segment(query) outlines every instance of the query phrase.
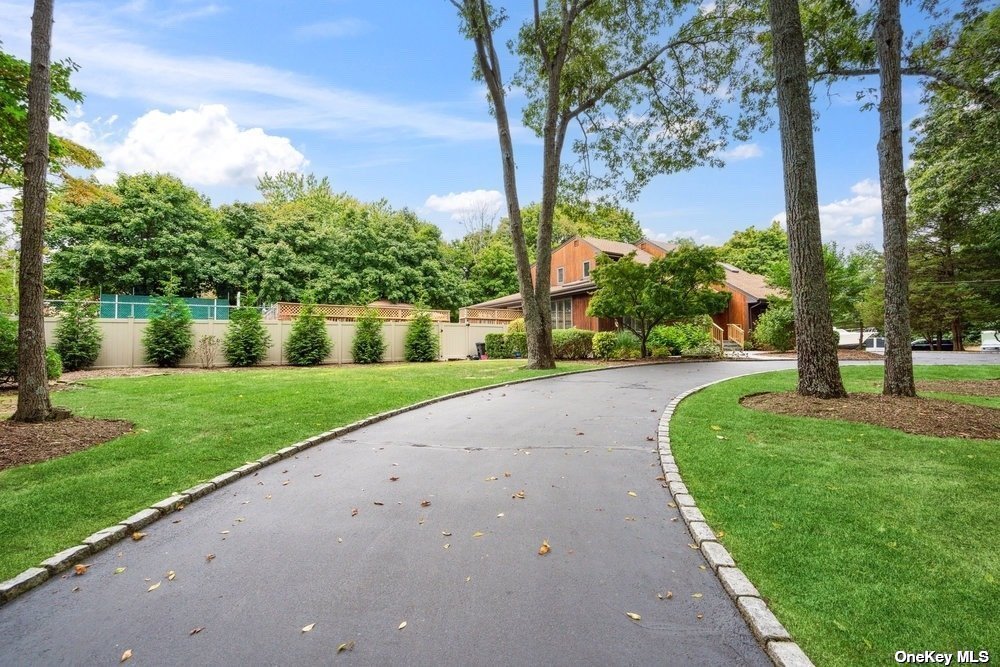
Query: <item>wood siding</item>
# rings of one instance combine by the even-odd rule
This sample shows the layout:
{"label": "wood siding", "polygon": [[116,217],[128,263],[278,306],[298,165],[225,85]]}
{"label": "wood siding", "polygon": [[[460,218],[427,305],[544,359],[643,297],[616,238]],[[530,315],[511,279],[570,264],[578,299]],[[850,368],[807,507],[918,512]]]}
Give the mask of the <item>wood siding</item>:
{"label": "wood siding", "polygon": [[661,257],[666,255],[666,251],[659,246],[649,242],[647,240],[643,239],[637,246],[654,257]]}
{"label": "wood siding", "polygon": [[735,324],[739,326],[748,334],[750,330],[749,310],[746,295],[739,291],[726,289],[730,292],[731,298],[727,309],[717,314],[712,316],[714,322],[725,330],[728,324]]}
{"label": "wood siding", "polygon": [[[583,273],[583,261],[590,261],[591,272],[596,265],[597,250],[581,239],[572,239],[553,253],[552,258],[550,285],[553,286],[575,282],[586,279]],[[564,278],[562,283],[557,283],[557,272],[559,268],[564,268]]]}

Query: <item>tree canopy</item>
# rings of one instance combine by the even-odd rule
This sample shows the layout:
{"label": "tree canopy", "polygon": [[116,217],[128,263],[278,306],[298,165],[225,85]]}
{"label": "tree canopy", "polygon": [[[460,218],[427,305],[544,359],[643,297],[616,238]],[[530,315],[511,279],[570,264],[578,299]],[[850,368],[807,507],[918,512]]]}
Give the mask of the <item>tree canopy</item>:
{"label": "tree canopy", "polygon": [[752,226],[744,230],[737,231],[719,248],[719,258],[724,261],[748,272],[766,275],[773,264],[788,261],[788,239],[786,233],[776,219],[768,227],[761,229]]}
{"label": "tree canopy", "polygon": [[636,261],[635,252],[616,261],[603,254],[599,255],[592,274],[597,290],[591,298],[587,313],[591,316],[613,318],[619,327],[630,330],[640,339],[643,357],[647,352],[647,340],[652,329],[663,322],[716,313],[725,308],[731,295],[719,289],[724,283],[726,273],[718,262],[715,249],[683,243],[679,248],[646,264]]}

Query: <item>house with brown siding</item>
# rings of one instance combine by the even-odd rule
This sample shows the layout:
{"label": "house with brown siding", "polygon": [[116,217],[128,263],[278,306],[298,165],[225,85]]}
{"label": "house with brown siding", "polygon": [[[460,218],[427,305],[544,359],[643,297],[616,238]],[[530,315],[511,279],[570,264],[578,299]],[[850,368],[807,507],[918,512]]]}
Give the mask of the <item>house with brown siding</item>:
{"label": "house with brown siding", "polygon": [[[615,260],[635,252],[635,260],[645,264],[676,249],[678,245],[644,239],[635,244],[578,236],[568,240],[553,250],[550,277],[553,328],[576,328],[597,331],[615,330],[614,320],[587,316],[586,311],[596,286],[591,276],[598,256],[604,254]],[[729,306],[726,310],[713,316],[713,320],[728,336],[730,324],[735,324],[748,335],[767,306],[767,298],[780,292],[767,286],[763,276],[746,272],[734,266],[722,263],[727,275],[723,289],[732,295]],[[519,311],[521,307],[521,294],[516,293],[474,305],[462,310],[460,321],[475,321],[477,314],[494,320],[508,319],[502,316],[501,311]],[[536,277],[534,265],[531,276]]]}

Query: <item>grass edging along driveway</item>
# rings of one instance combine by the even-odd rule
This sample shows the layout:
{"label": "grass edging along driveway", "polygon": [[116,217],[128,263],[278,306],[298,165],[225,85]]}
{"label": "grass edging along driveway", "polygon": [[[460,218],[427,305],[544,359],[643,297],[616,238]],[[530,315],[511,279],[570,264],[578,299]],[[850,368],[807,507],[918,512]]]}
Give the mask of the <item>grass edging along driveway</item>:
{"label": "grass edging along driveway", "polygon": [[[544,378],[603,370],[618,367],[563,363],[563,371],[522,371],[517,368],[522,362],[498,361],[376,366],[227,373],[185,374],[92,381],[90,389],[55,393],[57,400],[91,416],[133,418],[137,431],[112,441],[66,457],[0,472],[0,529],[6,551],[20,544],[23,554],[0,553],[0,574],[8,576],[58,549],[64,550],[0,584],[0,606],[65,569],[210,492],[302,450],[398,414],[462,395]],[[355,420],[274,451],[276,445],[293,439],[285,434],[309,432],[313,425],[320,391],[348,406],[343,411],[332,410],[334,424]],[[291,427],[268,429],[266,407],[302,411]],[[247,409],[213,424],[210,419],[219,402],[241,402],[251,403]],[[378,379],[354,377],[353,383],[378,392],[373,400],[358,400],[359,386],[344,387],[345,374],[379,374]],[[163,431],[173,422],[185,424],[181,434],[151,433],[142,426],[157,422],[156,408]],[[248,451],[269,452],[234,469],[232,457]],[[217,450],[228,444],[241,445],[226,463],[218,461]],[[180,476],[163,480],[163,467],[189,465]],[[507,372],[531,373],[531,377],[488,382]],[[420,389],[412,386],[421,373],[431,376]],[[460,372],[479,373],[492,370],[492,375],[456,377]],[[218,384],[228,382],[230,392],[218,397]],[[173,493],[178,479],[194,486]],[[137,512],[113,526],[107,523],[130,512]],[[205,428],[191,426],[201,418],[210,421]],[[129,487],[129,473],[143,476]],[[82,543],[65,548],[96,528]],[[441,394],[457,384],[471,386]],[[251,390],[258,390],[263,395],[249,396]]]}
{"label": "grass edging along driveway", "polygon": [[[749,393],[794,390],[795,372],[780,371],[737,378],[709,386],[680,404],[661,433],[673,441],[665,466],[679,466],[685,481],[670,477],[671,492],[689,491],[698,501],[699,514],[679,501],[688,523],[703,516],[712,527],[703,537],[722,543],[802,648],[820,665],[862,665],[891,663],[895,651],[918,652],[934,646],[934,651],[985,650],[1000,646],[1000,531],[996,509],[999,499],[1000,441],[909,435],[898,430],[842,421],[783,416],[745,409],[738,400]],[[998,366],[916,367],[917,379],[985,379],[1000,376]],[[841,367],[850,392],[877,391],[881,366]],[[1000,408],[998,397],[974,401]]]}

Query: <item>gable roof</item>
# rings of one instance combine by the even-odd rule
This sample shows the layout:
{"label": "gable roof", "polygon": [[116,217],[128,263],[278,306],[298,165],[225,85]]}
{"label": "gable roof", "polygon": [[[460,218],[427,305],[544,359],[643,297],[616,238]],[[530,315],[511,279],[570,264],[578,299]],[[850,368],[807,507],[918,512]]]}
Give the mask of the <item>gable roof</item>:
{"label": "gable roof", "polygon": [[758,300],[777,295],[783,295],[783,291],[779,289],[768,286],[765,277],[758,274],[750,273],[728,263],[720,262],[726,272],[726,282],[728,286],[738,290]]}
{"label": "gable roof", "polygon": [[679,248],[680,244],[658,241],[656,241],[647,237],[644,237],[641,242],[644,242],[659,248],[665,252],[671,252]]}
{"label": "gable roof", "polygon": [[649,253],[634,245],[628,243],[597,238],[595,237],[579,237],[584,241],[599,251],[613,257],[621,257],[635,252],[635,260],[642,264],[648,265],[653,258]]}

